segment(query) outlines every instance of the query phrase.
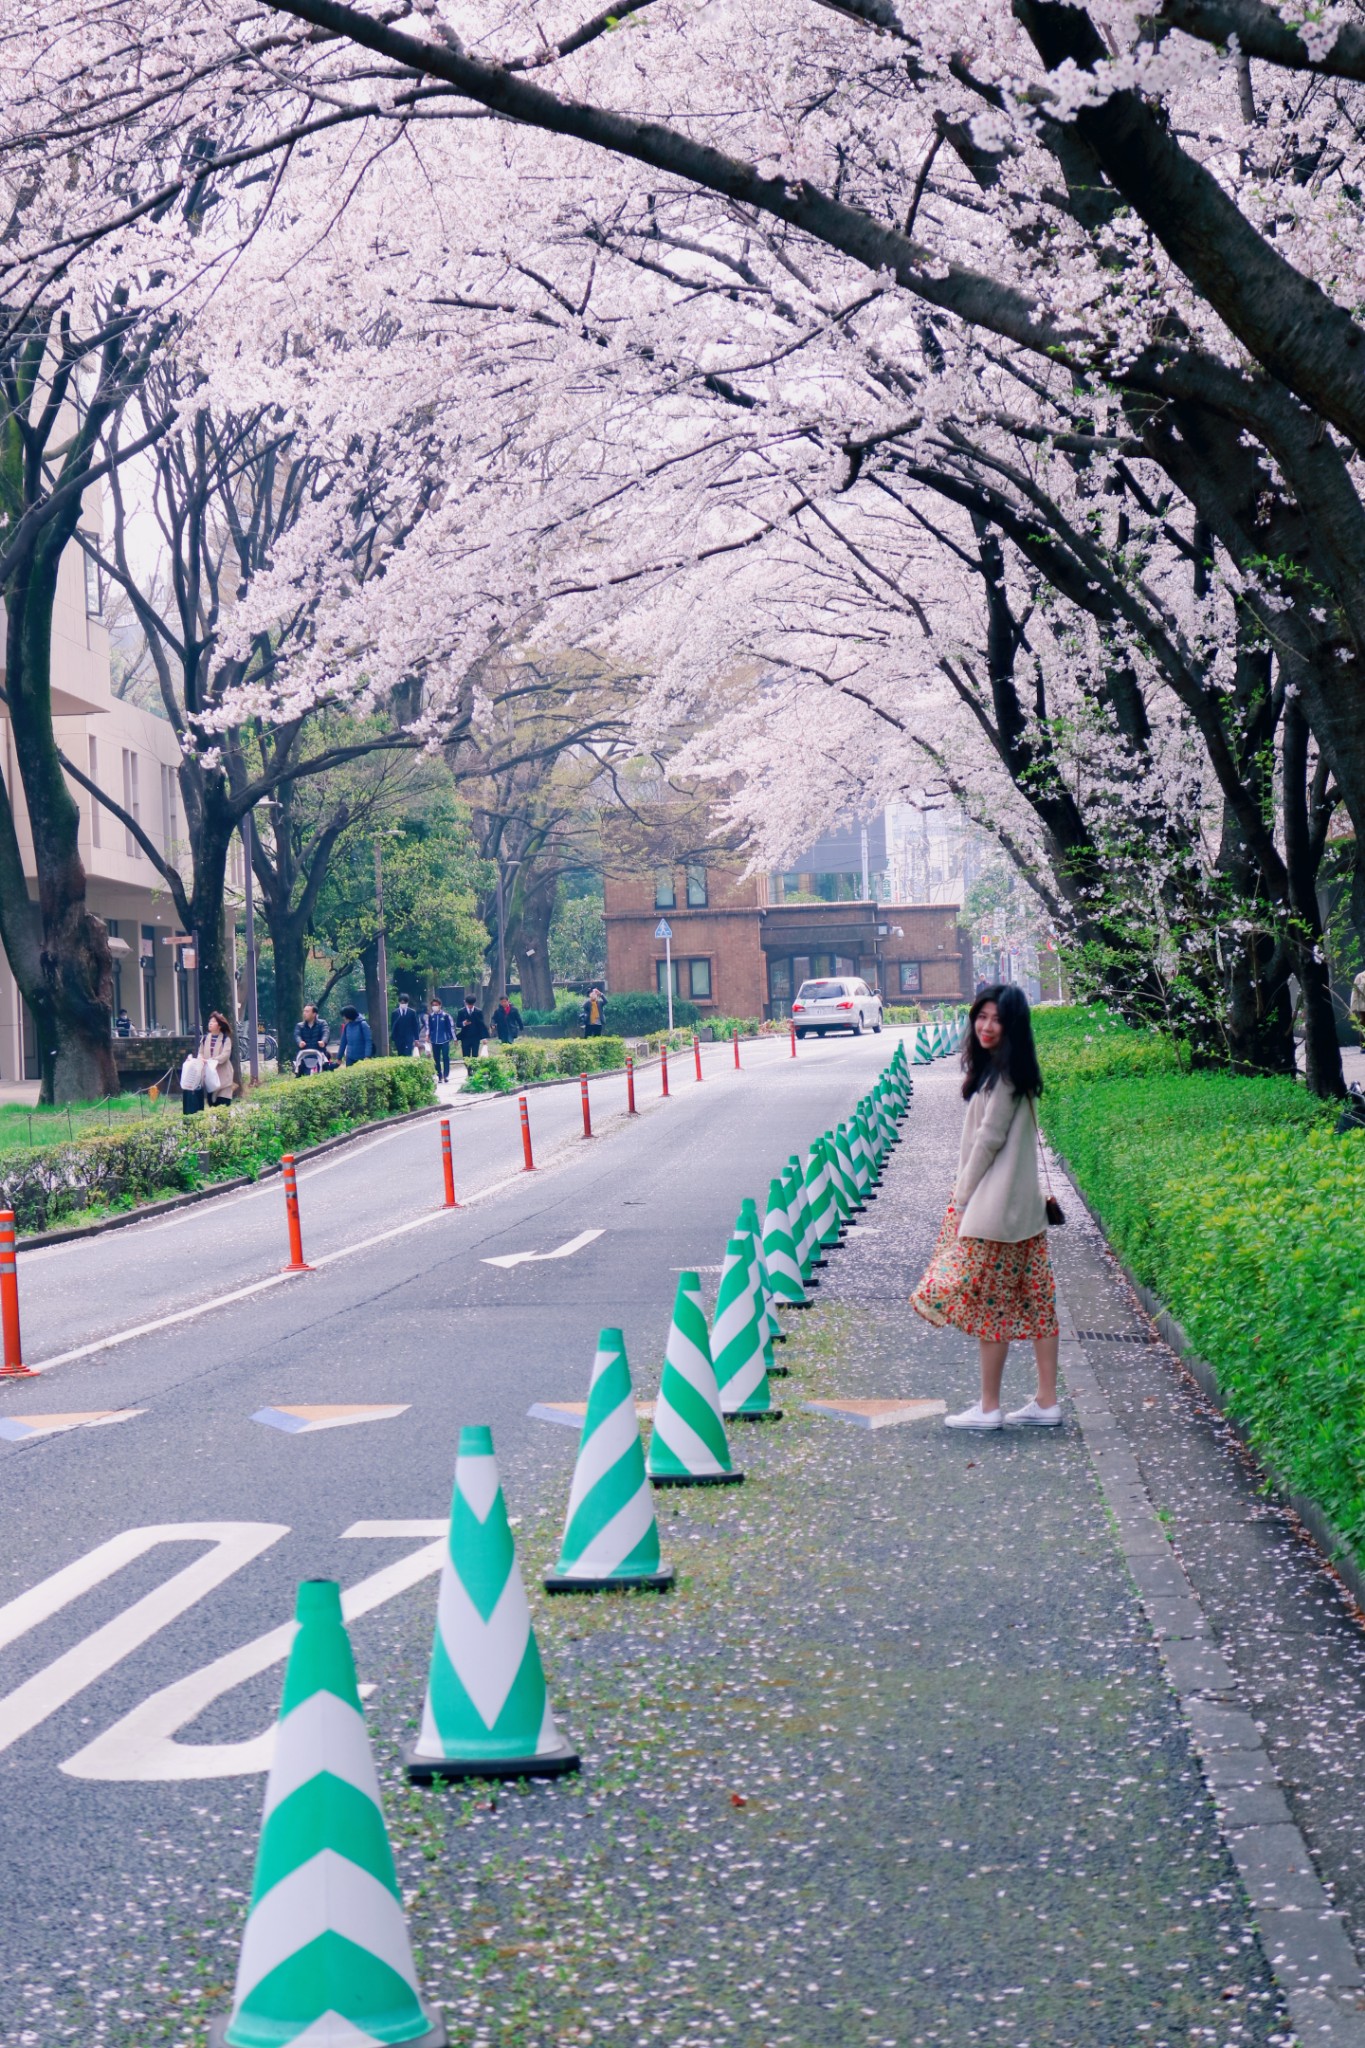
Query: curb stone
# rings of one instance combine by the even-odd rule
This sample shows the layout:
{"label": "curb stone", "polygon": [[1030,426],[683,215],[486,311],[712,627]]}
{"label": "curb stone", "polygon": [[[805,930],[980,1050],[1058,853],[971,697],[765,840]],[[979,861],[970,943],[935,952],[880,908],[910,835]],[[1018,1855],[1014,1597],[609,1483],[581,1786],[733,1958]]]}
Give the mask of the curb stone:
{"label": "curb stone", "polygon": [[[256,1176],[244,1174],[129,1209],[85,1225],[73,1225],[17,1238],[16,1250],[36,1249],[92,1237],[158,1217],[231,1192],[257,1185],[280,1174],[281,1168],[277,1161],[262,1168]],[[297,1151],[293,1156],[300,1163],[331,1153],[356,1139],[432,1116],[443,1106],[436,1104],[371,1121]]]}
{"label": "curb stone", "polygon": [[1341,1917],[1326,1894],[1301,1831],[1294,1823],[1256,1721],[1243,1704],[1236,1675],[1211,1640],[1199,1595],[1174,1553],[1117,1422],[1076,1334],[1076,1324],[1059,1293],[1058,1308],[1064,1331],[1059,1354],[1073,1408],[1124,1555],[1215,1803],[1220,1829],[1247,1894],[1266,1957],[1303,2048],[1365,2048],[1365,1978]]}

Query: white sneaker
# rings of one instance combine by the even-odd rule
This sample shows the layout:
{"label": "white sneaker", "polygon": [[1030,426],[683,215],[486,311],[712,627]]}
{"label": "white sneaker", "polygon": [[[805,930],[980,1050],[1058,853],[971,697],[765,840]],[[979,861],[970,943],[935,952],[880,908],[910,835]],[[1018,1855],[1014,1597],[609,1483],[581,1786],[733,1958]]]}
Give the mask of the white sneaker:
{"label": "white sneaker", "polygon": [[953,1429],[984,1430],[998,1430],[1004,1425],[1000,1408],[988,1412],[984,1411],[979,1400],[970,1407],[956,1414],[945,1417],[945,1426]]}
{"label": "white sneaker", "polygon": [[1006,1418],[1008,1423],[1050,1427],[1060,1425],[1063,1418],[1059,1404],[1048,1407],[1041,1406],[1035,1398],[1022,1407],[1009,1413]]}

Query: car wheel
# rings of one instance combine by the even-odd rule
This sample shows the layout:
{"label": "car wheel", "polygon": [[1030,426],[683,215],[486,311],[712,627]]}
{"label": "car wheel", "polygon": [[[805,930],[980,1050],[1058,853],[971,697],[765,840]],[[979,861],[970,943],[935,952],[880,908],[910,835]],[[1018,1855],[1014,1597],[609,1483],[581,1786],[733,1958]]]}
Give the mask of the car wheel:
{"label": "car wheel", "polygon": [[801,1027],[796,1027],[796,1037],[800,1040],[804,1040],[808,1034],[806,1029]]}
{"label": "car wheel", "polygon": [[876,1021],[873,1026],[873,1030],[874,1034],[880,1034],[883,1027],[881,1014],[879,1013]]}
{"label": "car wheel", "polygon": [[860,1036],[864,1034],[864,1026],[861,1013],[859,1013],[851,1025],[852,1036]]}

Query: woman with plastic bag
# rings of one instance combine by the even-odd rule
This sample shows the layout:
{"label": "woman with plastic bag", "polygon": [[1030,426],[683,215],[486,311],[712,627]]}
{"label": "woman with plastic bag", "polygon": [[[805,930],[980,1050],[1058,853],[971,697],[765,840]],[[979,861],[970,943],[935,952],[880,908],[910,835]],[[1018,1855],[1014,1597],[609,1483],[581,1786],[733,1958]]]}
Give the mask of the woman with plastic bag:
{"label": "woman with plastic bag", "polygon": [[208,1027],[200,1041],[198,1055],[204,1071],[201,1084],[207,1106],[225,1106],[231,1103],[236,1087],[232,1062],[233,1042],[231,1026],[222,1013],[215,1010],[208,1017]]}

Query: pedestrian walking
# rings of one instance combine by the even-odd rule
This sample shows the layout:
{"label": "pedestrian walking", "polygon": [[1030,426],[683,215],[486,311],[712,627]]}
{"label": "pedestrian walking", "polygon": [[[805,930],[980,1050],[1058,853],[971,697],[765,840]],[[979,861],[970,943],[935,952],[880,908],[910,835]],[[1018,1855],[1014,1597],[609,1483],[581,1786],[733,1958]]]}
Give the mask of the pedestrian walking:
{"label": "pedestrian walking", "polygon": [[206,1030],[199,1041],[198,1056],[203,1068],[202,1085],[206,1106],[221,1106],[230,1104],[237,1086],[232,1063],[233,1039],[231,1026],[222,1012],[214,1010],[209,1016]]}
{"label": "pedestrian walking", "polygon": [[601,1037],[605,1015],[606,999],[600,990],[595,985],[589,992],[581,1008],[581,1019],[584,1037]]}
{"label": "pedestrian walking", "polygon": [[520,1013],[505,994],[500,1000],[493,1013],[493,1029],[501,1044],[512,1044],[525,1027]]}
{"label": "pedestrian walking", "polygon": [[[981,1394],[971,1407],[946,1419],[950,1428],[998,1430],[1004,1422],[1055,1426],[1062,1419],[1057,1397],[1058,1325],[1046,1232],[1048,1221],[1061,1221],[1060,1210],[1045,1203],[1040,1183],[1036,1104],[1042,1088],[1027,997],[1014,985],[993,985],[980,992],[972,1004],[962,1056],[966,1107],[956,1181],[928,1269],[910,1299],[917,1313],[936,1326],[960,1329],[979,1340]],[[1036,1397],[1005,1418],[999,1400],[1009,1344],[1019,1339],[1033,1341],[1037,1371]]]}
{"label": "pedestrian walking", "polygon": [[457,1019],[459,1042],[462,1055],[466,1061],[478,1057],[481,1044],[489,1037],[489,1031],[482,1011],[471,994],[466,994],[463,1005]]}
{"label": "pedestrian walking", "polygon": [[373,1036],[367,1021],[354,1006],[347,1005],[341,1010],[342,1022],[336,1049],[337,1064],[349,1067],[374,1056]]}
{"label": "pedestrian walking", "polygon": [[319,1073],[329,1065],[329,1027],[325,1019],[320,1016],[315,1005],[310,1002],[304,1004],[302,1020],[294,1028],[295,1053],[294,1072],[296,1076]]}
{"label": "pedestrian walking", "polygon": [[433,996],[429,1008],[426,1027],[437,1079],[443,1081],[449,1080],[451,1048],[455,1036],[454,1021],[438,997]]}
{"label": "pedestrian walking", "polygon": [[405,995],[400,994],[398,1005],[391,1015],[390,1026],[390,1043],[393,1054],[399,1057],[411,1057],[422,1032],[422,1019]]}

